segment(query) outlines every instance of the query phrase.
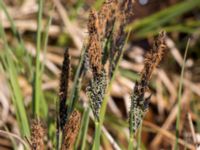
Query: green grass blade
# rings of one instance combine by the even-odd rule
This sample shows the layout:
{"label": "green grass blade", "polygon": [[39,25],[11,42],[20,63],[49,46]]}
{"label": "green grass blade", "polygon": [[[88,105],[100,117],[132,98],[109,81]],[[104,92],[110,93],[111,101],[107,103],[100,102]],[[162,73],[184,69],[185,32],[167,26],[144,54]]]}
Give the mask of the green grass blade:
{"label": "green grass blade", "polygon": [[137,141],[137,150],[140,150],[141,144],[141,142],[142,138],[141,140],[142,129],[142,125],[143,121],[141,121],[141,126],[139,127]]}
{"label": "green grass blade", "polygon": [[134,136],[130,136],[129,141],[128,150],[133,150],[134,148],[134,143],[133,145],[134,140]]}
{"label": "green grass blade", "polygon": [[84,150],[85,149],[86,141],[87,134],[89,122],[89,116],[90,108],[87,108],[86,112],[86,116],[85,116],[84,121],[83,132],[82,141],[81,148],[82,146],[81,150]]}
{"label": "green grass blade", "polygon": [[4,12],[9,21],[10,22],[12,31],[14,35],[20,43],[21,44],[24,46],[23,41],[18,31],[17,30],[17,29],[13,20],[9,14],[5,5],[3,1],[1,0],[0,1],[0,6]]}
{"label": "green grass blade", "polygon": [[39,116],[40,114],[40,108],[41,92],[41,69],[39,57],[40,57],[41,43],[41,32],[42,20],[43,4],[43,0],[39,0],[39,9],[38,13],[37,28],[37,40],[36,57],[36,66],[34,78],[34,91],[33,95],[34,93],[33,108],[33,113],[35,116]]}
{"label": "green grass blade", "polygon": [[[134,136],[135,132],[134,134],[133,130],[130,130],[129,142],[128,146],[128,150],[133,150],[134,146],[134,142],[133,144],[134,140]],[[133,119],[132,115],[133,117],[133,113],[129,114],[131,115],[130,118],[131,118],[130,122],[132,122],[132,117]],[[132,124],[130,124],[130,128],[132,129]]]}
{"label": "green grass blade", "polygon": [[83,47],[80,60],[78,67],[76,71],[76,72],[73,85],[69,101],[67,101],[66,100],[68,107],[69,105],[67,114],[69,117],[69,115],[73,110],[78,99],[77,100],[78,91],[80,90],[81,86],[81,73],[82,75],[81,69],[83,68],[84,58],[86,50],[86,47]]}
{"label": "green grass blade", "polygon": [[24,107],[23,99],[19,85],[17,77],[16,66],[14,64],[12,59],[9,55],[9,53],[8,52],[6,56],[7,64],[7,70],[9,75],[11,87],[13,92],[14,97],[13,101],[15,105],[15,108],[18,114],[19,118],[18,123],[20,124],[20,128],[23,136],[25,136],[29,137],[30,135],[30,133],[28,121],[25,108]]}
{"label": "green grass blade", "polygon": [[176,121],[176,139],[175,146],[175,150],[179,149],[178,145],[179,131],[180,119],[181,115],[180,117],[181,113],[181,98],[183,85],[183,81],[185,66],[186,59],[188,50],[189,49],[190,39],[189,39],[187,43],[186,49],[185,51],[184,58],[182,66],[181,75],[179,84],[178,99],[178,111]]}
{"label": "green grass blade", "polygon": [[[80,132],[77,139],[75,147],[75,150],[78,150],[79,146],[80,145],[78,144],[82,145],[80,146],[81,150],[85,150],[86,142],[87,133],[88,129],[89,121],[89,116],[90,108],[88,107],[84,109],[83,117],[82,118]],[[81,141],[81,144],[80,143]]]}
{"label": "green grass blade", "polygon": [[155,29],[157,29],[162,25],[168,22],[169,22],[176,17],[181,15],[195,8],[196,7],[200,6],[200,0],[193,1],[189,0],[188,1],[184,1],[175,5],[172,6],[160,11],[159,12],[152,15],[143,19],[138,20],[133,22],[133,23],[128,26],[127,27],[127,32],[128,30],[132,30],[136,31],[136,34],[140,34],[140,33],[144,34],[146,32],[151,31]]}
{"label": "green grass blade", "polygon": [[27,116],[23,101],[23,97],[21,91],[18,81],[17,74],[17,66],[15,65],[13,60],[14,60],[10,52],[11,51],[7,43],[7,42],[3,28],[1,22],[0,25],[0,34],[4,42],[5,53],[2,56],[1,54],[1,59],[4,64],[5,70],[8,75],[9,78],[12,98],[16,113],[17,120],[21,131],[21,135],[29,137],[30,135],[30,130]]}
{"label": "green grass blade", "polygon": [[[22,55],[24,59],[25,62],[27,63],[30,75],[32,77],[33,72],[31,68],[32,60],[31,56],[30,56],[26,50],[23,40],[20,34],[17,29],[15,24],[12,18],[9,14],[5,4],[2,0],[0,0],[0,8],[2,9],[5,14],[7,18],[10,23],[12,32],[13,32],[13,34],[17,40],[21,49],[22,49]],[[27,57],[24,57],[25,56]]]}
{"label": "green grass blade", "polygon": [[44,69],[46,57],[47,47],[48,43],[49,31],[50,26],[52,22],[52,16],[49,16],[48,19],[46,28],[44,32],[45,33],[44,37],[44,41],[43,50],[44,60],[41,66],[41,75],[44,71]]}
{"label": "green grass blade", "polygon": [[[43,53],[44,59],[42,60],[44,60],[42,64],[41,63],[41,67],[40,71],[41,71],[40,75],[42,76],[43,72],[44,74],[44,69],[46,57],[47,45],[48,45],[49,29],[52,22],[52,16],[49,16],[48,19],[46,27],[44,32],[45,34],[44,33],[44,38]],[[40,109],[41,113],[42,116],[46,116],[44,117],[47,118],[48,112],[48,108],[47,103],[45,99],[44,93],[42,91],[41,93],[41,105]],[[40,87],[41,89],[41,84]]]}

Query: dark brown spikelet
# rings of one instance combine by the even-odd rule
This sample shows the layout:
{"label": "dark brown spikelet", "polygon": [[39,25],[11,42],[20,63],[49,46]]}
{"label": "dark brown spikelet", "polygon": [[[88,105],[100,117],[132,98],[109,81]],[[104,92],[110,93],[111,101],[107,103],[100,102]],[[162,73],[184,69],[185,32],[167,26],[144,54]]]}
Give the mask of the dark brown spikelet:
{"label": "dark brown spikelet", "polygon": [[151,78],[153,71],[158,65],[162,59],[164,54],[166,50],[166,48],[165,39],[166,35],[164,31],[163,31],[161,32],[160,32],[157,38],[154,43],[153,48],[151,51],[146,54],[144,62],[144,67],[141,73],[142,80],[144,80],[148,83]]}
{"label": "dark brown spikelet", "polygon": [[60,124],[61,130],[65,124],[67,116],[67,110],[66,101],[68,93],[68,88],[70,72],[70,60],[68,50],[65,50],[63,63],[62,66],[62,70],[60,78],[60,89],[59,96],[60,100],[59,107],[59,116]]}
{"label": "dark brown spikelet", "polygon": [[133,7],[133,3],[135,3],[131,0],[124,0],[122,3],[118,4],[118,6],[115,26],[115,31],[113,35],[112,42],[112,46],[110,52],[110,57],[109,61],[110,63],[109,74],[110,78],[111,78],[113,74],[113,70],[114,70],[122,52],[122,50],[124,46],[126,38],[128,34],[124,29],[125,29],[126,25],[131,22],[134,14],[133,11],[134,11]]}
{"label": "dark brown spikelet", "polygon": [[44,150],[44,143],[45,131],[44,127],[39,119],[35,119],[35,121],[34,119],[31,125],[31,150]]}
{"label": "dark brown spikelet", "polygon": [[68,120],[63,129],[63,137],[62,141],[61,150],[72,150],[77,136],[78,134],[81,122],[81,114],[76,110],[74,110],[71,114]]}
{"label": "dark brown spikelet", "polygon": [[90,12],[88,26],[89,36],[88,53],[90,64],[94,74],[100,74],[101,70],[102,70],[102,66],[101,62],[102,60],[102,51],[100,39],[99,34],[99,29],[100,29],[99,25],[99,21],[97,12],[95,10],[91,10]]}
{"label": "dark brown spikelet", "polygon": [[161,32],[158,37],[155,41],[153,47],[153,48],[145,57],[144,66],[143,70],[141,74],[141,78],[140,82],[136,82],[133,92],[131,96],[131,105],[129,115],[129,126],[130,132],[131,132],[135,133],[140,125],[142,121],[146,111],[147,111],[149,102],[151,97],[151,94],[149,97],[145,98],[144,96],[146,91],[147,91],[149,84],[153,71],[158,65],[163,57],[164,54],[166,50],[165,39],[165,32]]}
{"label": "dark brown spikelet", "polygon": [[110,34],[114,25],[114,24],[116,17],[116,13],[118,8],[118,4],[119,5],[117,0],[106,0],[103,4],[98,13],[99,22],[100,30],[99,29],[100,38],[101,42],[104,38],[108,38],[108,37]]}

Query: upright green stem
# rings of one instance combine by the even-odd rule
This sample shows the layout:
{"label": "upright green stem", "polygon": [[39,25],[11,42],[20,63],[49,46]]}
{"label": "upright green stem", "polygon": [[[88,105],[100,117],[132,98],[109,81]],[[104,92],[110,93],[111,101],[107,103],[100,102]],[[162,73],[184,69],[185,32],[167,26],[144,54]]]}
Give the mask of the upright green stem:
{"label": "upright green stem", "polygon": [[87,133],[89,121],[89,116],[90,108],[87,108],[85,115],[84,122],[84,127],[82,131],[83,131],[82,141],[81,146],[81,150],[85,150],[86,142]]}
{"label": "upright green stem", "polygon": [[133,150],[134,146],[133,141],[134,143],[134,134],[131,134],[129,140],[128,150]]}
{"label": "upright green stem", "polygon": [[[133,132],[132,128],[133,130],[132,123],[130,125],[130,135],[129,139],[128,150],[133,150],[134,146],[133,144],[134,138],[134,130]],[[133,113],[130,113],[131,116],[130,117],[131,120],[129,121],[132,122],[134,122],[132,121],[133,117]]]}
{"label": "upright green stem", "polygon": [[92,150],[99,150],[100,144],[100,130],[101,132],[100,127],[100,123],[97,121],[95,121],[95,139],[94,137],[95,142],[94,140],[95,144],[93,144]]}
{"label": "upright green stem", "polygon": [[40,99],[41,79],[40,62],[39,58],[40,60],[40,56],[41,40],[41,34],[42,18],[43,4],[43,0],[39,0],[39,10],[38,14],[37,31],[37,39],[36,56],[36,63],[35,78],[34,95],[34,107],[33,109],[34,115],[39,116],[39,103]]}
{"label": "upright green stem", "polygon": [[[69,107],[68,106],[67,114],[69,118],[69,114],[73,111],[74,107],[75,104],[78,99],[76,99],[76,96],[77,90],[81,88],[80,85],[81,87],[80,83],[81,85],[81,72],[82,74],[81,70],[82,71],[81,69],[83,69],[84,58],[86,50],[86,48],[84,45],[83,48],[81,55],[81,58],[76,72],[73,85],[72,90],[70,97],[70,101],[66,101]],[[76,86],[78,85],[79,87]]]}
{"label": "upright green stem", "polygon": [[139,150],[141,145],[141,139],[142,129],[143,119],[141,122],[141,126],[139,128],[137,140],[137,150]]}
{"label": "upright green stem", "polygon": [[178,144],[179,132],[180,117],[181,111],[181,98],[182,92],[183,82],[183,78],[185,66],[185,63],[188,50],[190,41],[190,38],[187,43],[186,49],[185,51],[184,58],[182,66],[181,75],[179,84],[178,99],[178,110],[176,122],[176,139],[175,146],[175,150],[178,150],[179,148]]}

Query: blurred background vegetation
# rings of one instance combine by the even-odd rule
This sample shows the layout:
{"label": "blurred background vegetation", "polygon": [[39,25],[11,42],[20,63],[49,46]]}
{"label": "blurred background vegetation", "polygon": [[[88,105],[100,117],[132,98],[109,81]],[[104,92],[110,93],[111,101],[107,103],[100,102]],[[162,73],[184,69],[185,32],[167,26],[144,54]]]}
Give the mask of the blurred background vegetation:
{"label": "blurred background vegetation", "polygon": [[[184,148],[193,149],[196,144],[200,144],[200,30],[200,0],[135,0],[134,11],[134,18],[132,18],[132,23],[127,26],[126,31],[131,30],[130,37],[125,46],[125,52],[114,82],[108,104],[104,124],[104,128],[101,138],[101,148],[107,150],[114,149],[113,143],[118,145],[122,149],[126,149],[128,144],[128,125],[127,121],[130,104],[130,94],[138,78],[142,68],[145,53],[150,50],[155,36],[161,30],[165,30],[167,33],[166,43],[168,50],[164,59],[159,67],[155,72],[152,79],[150,91],[153,93],[149,109],[137,138],[141,140],[140,149],[172,149],[176,138],[176,123],[179,105],[177,100],[180,99],[180,106],[181,110],[179,131],[180,131],[179,139],[180,149]],[[68,47],[71,58],[72,70],[71,68],[70,89],[72,89],[74,76],[80,59],[81,51],[84,41],[88,35],[87,28],[88,15],[91,8],[99,9],[104,1],[102,0],[44,0],[44,4],[39,6],[36,0],[0,0],[0,127],[1,131],[7,131],[4,133],[0,132],[0,149],[2,150],[22,148],[22,143],[19,138],[27,143],[25,136],[29,138],[30,132],[30,124],[33,117],[34,113],[38,114],[46,126],[47,132],[46,145],[51,149],[55,148],[56,132],[56,109],[58,98],[60,71],[63,59],[64,50]],[[82,113],[83,122],[82,120],[81,132],[74,148],[80,149],[83,144],[85,149],[88,149],[92,142],[94,129],[94,123],[89,112],[88,103],[88,99],[85,93],[87,79],[82,81],[77,109]],[[185,70],[182,82],[182,88],[181,95],[178,94],[181,71],[184,62],[183,58],[188,39],[190,39],[189,47],[187,57],[185,61]],[[31,102],[35,98],[39,100],[35,103]],[[37,108],[35,112],[32,109]],[[114,141],[110,140],[110,136]]]}

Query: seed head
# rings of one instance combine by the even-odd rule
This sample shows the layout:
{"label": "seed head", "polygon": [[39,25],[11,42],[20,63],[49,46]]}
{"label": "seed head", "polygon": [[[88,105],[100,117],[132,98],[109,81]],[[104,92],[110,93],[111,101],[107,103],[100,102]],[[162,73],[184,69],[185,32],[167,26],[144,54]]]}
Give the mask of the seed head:
{"label": "seed head", "polygon": [[67,110],[66,101],[68,93],[68,88],[70,72],[70,59],[69,55],[68,50],[65,50],[63,63],[62,68],[62,70],[60,78],[60,90],[59,95],[60,99],[59,110],[59,116],[60,124],[61,130],[65,124],[67,116]]}
{"label": "seed head", "polygon": [[78,134],[81,122],[81,114],[76,110],[74,110],[71,114],[68,121],[65,125],[63,129],[63,137],[62,141],[61,150],[72,150],[77,136]]}
{"label": "seed head", "polygon": [[35,121],[34,119],[31,125],[31,150],[43,150],[44,148],[44,143],[45,131],[44,127],[39,119],[35,119]]}
{"label": "seed head", "polygon": [[91,10],[90,12],[89,19],[88,27],[89,35],[88,54],[90,62],[90,64],[94,74],[99,74],[101,72],[102,68],[102,51],[101,44],[99,36],[99,28],[100,30],[99,24],[98,15],[96,11],[95,10]]}

